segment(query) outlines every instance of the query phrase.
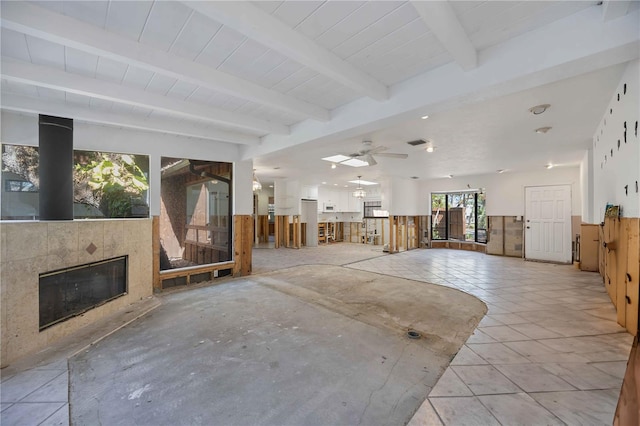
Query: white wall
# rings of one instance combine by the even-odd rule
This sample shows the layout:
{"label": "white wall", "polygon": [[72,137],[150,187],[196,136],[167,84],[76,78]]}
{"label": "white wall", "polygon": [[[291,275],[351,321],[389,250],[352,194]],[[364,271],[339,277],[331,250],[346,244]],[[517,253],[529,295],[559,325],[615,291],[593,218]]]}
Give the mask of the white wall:
{"label": "white wall", "polygon": [[262,189],[257,192],[258,198],[258,215],[268,215],[268,211],[269,197],[274,197],[274,189],[270,188],[266,185],[263,185]]}
{"label": "white wall", "polygon": [[424,215],[428,214],[428,207],[426,212],[420,212],[420,205],[419,201],[420,195],[420,185],[417,180],[403,179],[394,177],[389,179],[388,186],[387,198],[390,198],[388,210],[390,215],[406,215],[410,216],[419,215]]}
{"label": "white wall", "polygon": [[[603,221],[606,204],[620,205],[622,209],[622,215],[626,217],[640,217],[640,193],[636,192],[636,186],[640,180],[640,135],[635,135],[635,127],[640,115],[640,61],[635,60],[628,65],[614,94],[596,130],[593,140],[593,185],[594,189],[593,204],[594,223]],[[627,125],[627,142],[624,141],[624,125],[625,121]],[[625,194],[625,186],[628,186],[628,194]],[[623,90],[626,83],[626,94]]]}
{"label": "white wall", "polygon": [[524,195],[526,186],[536,186],[570,184],[572,196],[572,215],[581,215],[582,203],[580,188],[580,170],[579,166],[569,167],[558,167],[550,169],[545,169],[541,166],[542,170],[538,172],[491,174],[461,177],[457,178],[426,181],[420,181],[419,209],[421,215],[429,215],[430,192],[465,190],[469,188],[473,189],[484,188],[486,195],[486,214],[492,216],[523,216],[525,211]]}
{"label": "white wall", "polygon": [[233,215],[253,215],[253,194],[252,190],[253,176],[253,161],[235,161],[233,165],[232,184],[233,182]]}
{"label": "white wall", "polygon": [[[150,163],[150,215],[160,215],[160,156],[212,161],[235,162],[241,160],[238,145],[180,136],[100,125],[74,121],[74,149],[87,150],[97,150],[124,153],[148,155]],[[31,114],[19,114],[2,110],[1,116],[1,139],[2,143],[38,146],[38,116]],[[251,161],[240,166],[234,176],[234,180],[238,178],[243,189],[237,188],[235,194],[244,194],[246,187],[246,164],[249,164],[249,182],[252,177]],[[240,210],[234,214],[252,214],[252,207],[246,212],[246,201],[243,196],[235,204]],[[249,195],[252,187],[249,185]],[[250,199],[249,206],[253,205]]]}
{"label": "white wall", "polygon": [[593,157],[593,153],[592,149],[588,149],[585,153],[582,161],[580,165],[580,186],[582,197],[582,221],[586,223],[596,223],[593,212],[594,182]]}

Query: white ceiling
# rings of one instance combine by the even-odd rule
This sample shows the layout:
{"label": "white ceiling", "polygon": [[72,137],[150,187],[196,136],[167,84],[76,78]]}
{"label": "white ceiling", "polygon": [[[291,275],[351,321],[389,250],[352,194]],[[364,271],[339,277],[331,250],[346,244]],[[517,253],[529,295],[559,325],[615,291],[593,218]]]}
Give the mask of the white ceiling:
{"label": "white ceiling", "polygon": [[[534,170],[549,162],[572,166],[578,162],[615,87],[624,62],[638,57],[639,29],[638,1],[509,1],[404,2],[400,1],[296,1],[216,2],[164,1],[56,1],[24,2],[2,1],[2,108],[13,111],[62,115],[83,121],[162,132],[238,144],[240,158],[254,159],[258,176],[266,182],[276,177],[298,178],[310,182],[352,180],[358,173],[373,180],[387,176],[433,178],[449,175],[488,173],[497,169]],[[340,165],[333,171],[319,157],[356,150],[366,137],[394,152],[409,153],[408,160],[378,158],[378,166],[355,169]],[[407,146],[406,141],[419,138],[432,139],[438,148],[432,154]],[[542,116],[531,116],[526,110],[537,103],[553,104]],[[533,133],[535,127],[553,126],[545,136]],[[432,118],[419,120],[427,112]]]}

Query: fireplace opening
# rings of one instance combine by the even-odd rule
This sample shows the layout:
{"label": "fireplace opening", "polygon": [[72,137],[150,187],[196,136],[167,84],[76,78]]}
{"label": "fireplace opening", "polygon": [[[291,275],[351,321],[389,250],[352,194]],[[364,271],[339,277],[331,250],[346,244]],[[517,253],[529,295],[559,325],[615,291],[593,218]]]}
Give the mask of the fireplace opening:
{"label": "fireplace opening", "polygon": [[128,255],[40,274],[39,279],[39,329],[43,330],[53,325],[83,313],[127,293],[127,265]]}

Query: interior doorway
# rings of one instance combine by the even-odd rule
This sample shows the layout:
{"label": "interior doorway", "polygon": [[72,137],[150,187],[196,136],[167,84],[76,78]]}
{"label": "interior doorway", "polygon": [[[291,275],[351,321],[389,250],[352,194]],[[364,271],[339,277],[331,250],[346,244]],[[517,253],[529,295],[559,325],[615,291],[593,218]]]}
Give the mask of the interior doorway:
{"label": "interior doorway", "polygon": [[571,244],[571,185],[557,185],[555,186],[539,186],[525,187],[525,259],[530,260],[537,260],[564,263],[571,263],[572,259]]}

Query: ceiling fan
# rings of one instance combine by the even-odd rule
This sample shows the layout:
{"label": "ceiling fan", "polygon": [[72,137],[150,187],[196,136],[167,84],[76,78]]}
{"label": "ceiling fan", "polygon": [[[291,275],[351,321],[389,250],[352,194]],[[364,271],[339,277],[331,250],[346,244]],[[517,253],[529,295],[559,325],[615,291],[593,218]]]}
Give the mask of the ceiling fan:
{"label": "ceiling fan", "polygon": [[366,162],[370,166],[376,165],[377,163],[374,157],[375,156],[404,159],[408,158],[408,154],[398,153],[385,153],[384,151],[388,150],[388,148],[383,146],[373,147],[372,145],[372,141],[366,140],[362,142],[362,149],[355,153],[347,154],[348,157],[357,159]]}

